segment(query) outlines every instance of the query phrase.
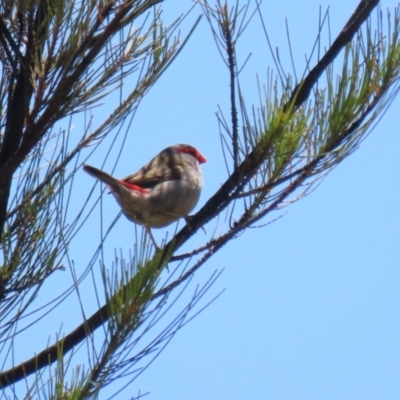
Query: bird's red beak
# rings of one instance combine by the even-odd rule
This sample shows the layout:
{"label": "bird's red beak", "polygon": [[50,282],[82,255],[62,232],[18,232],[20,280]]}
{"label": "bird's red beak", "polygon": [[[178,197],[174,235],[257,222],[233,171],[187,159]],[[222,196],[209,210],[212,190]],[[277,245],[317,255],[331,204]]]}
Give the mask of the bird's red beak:
{"label": "bird's red beak", "polygon": [[195,156],[199,163],[203,163],[207,162],[207,159],[200,153],[196,150]]}
{"label": "bird's red beak", "polygon": [[207,162],[207,160],[198,150],[191,146],[187,145],[188,146],[182,145],[178,147],[180,152],[190,154],[196,158],[199,163],[203,163]]}

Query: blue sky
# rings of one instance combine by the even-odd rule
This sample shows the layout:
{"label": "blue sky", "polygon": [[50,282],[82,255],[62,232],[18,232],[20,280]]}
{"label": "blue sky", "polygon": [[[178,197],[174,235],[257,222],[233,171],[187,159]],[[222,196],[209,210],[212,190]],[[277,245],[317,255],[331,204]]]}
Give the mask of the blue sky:
{"label": "blue sky", "polygon": [[[244,399],[261,400],[398,399],[400,395],[400,252],[399,248],[400,226],[398,175],[398,150],[400,146],[398,116],[400,100],[396,99],[383,119],[354,154],[339,164],[309,196],[270,216],[264,223],[283,216],[268,226],[247,231],[220,251],[197,273],[180,300],[181,305],[189,301],[197,284],[203,284],[215,270],[223,272],[203,300],[203,305],[222,292],[216,301],[180,331],[148,369],[117,398],[126,398],[150,391],[148,399],[199,400]],[[219,107],[229,116],[228,73],[217,51],[204,18],[185,49],[143,101],[132,123],[127,143],[117,165],[115,175],[123,176],[137,169],[166,146],[177,143],[189,143],[197,147],[209,160],[203,167],[205,184],[199,206],[200,208],[227,178],[215,114]],[[329,5],[332,37],[336,36],[357,5],[358,1],[336,2],[310,1],[264,2],[262,10],[273,47],[279,47],[283,63],[287,70],[291,69],[286,36],[285,17],[289,23],[297,72],[301,74],[305,66],[305,55],[310,53],[317,35],[319,4],[324,12]],[[239,60],[244,61],[248,54],[253,53],[243,72],[242,81],[247,104],[258,104],[256,72],[263,83],[267,76],[267,67],[274,65],[256,17],[239,44]],[[133,224],[121,217],[107,242],[105,257],[111,264],[115,248],[128,254],[133,245]],[[92,221],[83,243],[78,237],[71,247],[70,256],[77,268],[89,260],[98,237],[98,223]],[[41,339],[44,344],[62,322],[66,333],[76,324],[61,310],[49,323],[48,332]],[[118,207],[112,196],[104,196],[104,205],[110,220],[118,213]],[[172,19],[179,10],[172,2],[165,1],[165,19]],[[100,166],[104,154],[101,150],[89,159],[90,164]],[[97,308],[94,296],[85,300],[88,314]],[[214,221],[206,229],[218,229],[222,221]],[[395,1],[382,2],[382,8],[394,7]],[[82,172],[82,183],[93,182]],[[155,233],[160,240],[166,233],[167,229]],[[192,243],[202,242],[201,230]],[[200,12],[199,8],[191,13],[192,22]],[[106,398],[111,391],[104,392],[101,398]]]}
{"label": "blue sky", "polygon": [[[283,218],[264,228],[249,230],[213,257],[194,280],[200,283],[215,270],[224,270],[209,295],[227,289],[210,307],[178,333],[161,355],[132,386],[151,393],[149,398],[188,399],[266,399],[270,400],[357,399],[398,399],[400,395],[400,290],[399,212],[398,165],[399,131],[397,118],[400,103],[397,99],[383,119],[357,151],[333,170],[312,194],[270,218],[285,214]],[[149,150],[149,157],[166,144],[183,141],[195,144],[210,161],[203,166],[205,185],[200,205],[225,181],[215,112],[220,104],[228,116],[228,75],[212,43],[207,24],[203,20],[183,54],[144,101],[133,125],[140,131],[144,130],[163,144]],[[298,72],[304,68],[304,55],[310,52],[317,34],[319,5],[325,10],[332,1],[288,2],[279,3],[264,2],[263,8],[267,27],[273,46],[278,46],[285,66],[290,69],[285,31],[285,16],[289,24]],[[262,81],[266,76],[266,67],[273,64],[256,18],[253,25],[243,37],[241,57],[252,51],[241,85],[251,95],[256,87],[256,72]],[[357,1],[333,2],[330,8],[332,37],[336,36],[356,6]],[[382,2],[383,9],[394,6],[394,2]],[[258,103],[255,95],[246,99],[247,103]],[[158,117],[149,120],[152,112]]]}

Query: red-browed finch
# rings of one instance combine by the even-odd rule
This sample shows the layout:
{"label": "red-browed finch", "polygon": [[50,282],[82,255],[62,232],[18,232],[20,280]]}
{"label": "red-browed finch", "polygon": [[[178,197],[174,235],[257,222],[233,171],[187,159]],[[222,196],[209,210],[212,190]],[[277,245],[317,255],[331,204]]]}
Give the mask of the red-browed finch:
{"label": "red-browed finch", "polygon": [[193,146],[182,144],[178,144],[165,149],[137,172],[122,179],[117,179],[98,169],[88,165],[83,166],[84,170],[92,176],[108,185],[125,215],[129,220],[145,226],[154,242],[149,228],[160,228],[168,225],[182,218],[186,218],[196,205],[199,199],[203,183],[201,170],[199,164],[208,161]]}

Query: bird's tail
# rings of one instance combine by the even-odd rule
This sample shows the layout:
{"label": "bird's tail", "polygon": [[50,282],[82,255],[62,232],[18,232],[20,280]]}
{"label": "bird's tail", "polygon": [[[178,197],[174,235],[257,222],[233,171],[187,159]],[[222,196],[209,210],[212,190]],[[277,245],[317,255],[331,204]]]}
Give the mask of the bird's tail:
{"label": "bird's tail", "polygon": [[109,186],[109,187],[112,191],[119,192],[120,186],[120,184],[118,180],[105,172],[101,170],[91,166],[87,165],[83,165],[83,167],[84,171]]}

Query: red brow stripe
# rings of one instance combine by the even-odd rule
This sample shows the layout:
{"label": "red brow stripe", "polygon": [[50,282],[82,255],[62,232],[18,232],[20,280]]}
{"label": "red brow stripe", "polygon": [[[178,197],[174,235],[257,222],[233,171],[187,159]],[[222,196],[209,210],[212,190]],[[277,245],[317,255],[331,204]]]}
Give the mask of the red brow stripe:
{"label": "red brow stripe", "polygon": [[185,147],[186,146],[182,146],[178,149],[183,153],[187,153],[190,154],[196,158],[199,163],[203,163],[207,162],[207,159],[194,148],[189,146]]}
{"label": "red brow stripe", "polygon": [[136,191],[143,194],[148,194],[150,191],[139,186],[128,182],[126,181],[120,180],[119,182],[124,186],[131,190]]}

